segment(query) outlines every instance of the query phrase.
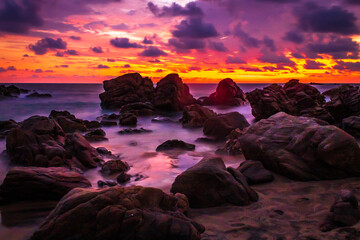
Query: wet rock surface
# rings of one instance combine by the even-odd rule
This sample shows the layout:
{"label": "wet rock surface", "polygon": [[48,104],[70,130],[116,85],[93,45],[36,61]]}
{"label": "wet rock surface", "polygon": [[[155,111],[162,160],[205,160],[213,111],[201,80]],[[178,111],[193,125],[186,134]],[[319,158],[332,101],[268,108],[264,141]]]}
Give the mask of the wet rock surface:
{"label": "wet rock surface", "polygon": [[179,120],[185,128],[199,128],[204,126],[204,124],[208,119],[216,116],[216,113],[209,109],[205,107],[203,107],[198,104],[194,104],[184,107],[183,113],[183,117]]}
{"label": "wet rock surface", "polygon": [[55,240],[70,239],[75,236],[79,239],[84,239],[88,238],[97,239],[126,239],[149,240],[185,239],[194,240],[201,239],[200,234],[204,231],[204,227],[188,218],[184,214],[188,209],[188,205],[186,197],[180,194],[174,196],[165,194],[163,191],[154,188],[134,187],[125,188],[117,186],[101,190],[89,189],[75,189],[67,194],[58,204],[30,239],[33,240],[44,240],[48,239]]}
{"label": "wet rock surface", "polygon": [[270,182],[274,180],[274,176],[273,175],[269,170],[265,169],[262,163],[258,161],[247,160],[240,164],[240,166],[236,169],[238,170],[245,176],[247,181],[249,185],[253,185],[258,184]]}
{"label": "wet rock surface", "polygon": [[44,168],[40,167],[13,167],[7,174],[2,185],[0,187],[0,198],[6,201],[45,200],[58,200],[61,198],[71,190],[78,187],[81,188],[86,188],[91,187],[90,182],[85,177],[78,173],[65,168],[57,167]]}
{"label": "wet rock surface", "polygon": [[119,119],[119,124],[123,126],[133,126],[137,124],[137,119],[136,115],[135,115],[131,113],[124,113],[126,114],[122,114]]}
{"label": "wet rock surface", "polygon": [[126,129],[118,131],[118,134],[123,135],[139,134],[147,133],[151,133],[153,131],[151,130],[150,130],[142,128],[137,128],[133,129]]}
{"label": "wet rock surface", "polygon": [[161,144],[156,148],[156,151],[161,151],[178,150],[191,151],[195,150],[195,145],[184,142],[185,141],[178,140],[174,139],[176,140],[168,140]]}
{"label": "wet rock surface", "polygon": [[151,116],[155,114],[155,109],[153,105],[149,102],[139,102],[135,103],[130,103],[125,105],[121,107],[120,112],[121,113],[129,113],[133,114],[137,116]]}
{"label": "wet rock surface", "polygon": [[257,195],[248,185],[244,176],[239,172],[234,169],[227,170],[223,161],[221,158],[203,158],[201,161],[177,176],[170,190],[173,193],[181,193],[187,196],[189,200],[190,207],[195,208],[213,207],[227,204],[236,205],[247,205],[254,201],[257,201]]}
{"label": "wet rock surface", "polygon": [[261,120],[247,128],[239,138],[244,155],[246,159],[251,160],[261,161],[267,169],[290,178],[300,180],[309,180],[334,179],[355,176],[360,176],[360,149],[355,139],[350,135],[338,128],[312,118],[291,116],[285,113],[277,113],[269,118]]}

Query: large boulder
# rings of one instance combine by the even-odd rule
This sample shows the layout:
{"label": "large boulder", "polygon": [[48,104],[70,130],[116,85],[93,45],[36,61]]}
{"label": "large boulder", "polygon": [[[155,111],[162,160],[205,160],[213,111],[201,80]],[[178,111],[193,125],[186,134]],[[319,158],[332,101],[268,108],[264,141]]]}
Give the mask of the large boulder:
{"label": "large boulder", "polygon": [[130,73],[118,77],[114,79],[104,81],[103,85],[105,92],[101,93],[99,96],[101,100],[101,106],[104,108],[116,109],[120,109],[124,105],[129,103],[144,102],[150,102],[152,99],[154,91],[153,83],[150,78],[144,77],[144,78],[138,73]]}
{"label": "large boulder", "polygon": [[345,118],[355,115],[360,115],[360,93],[359,86],[354,86],[345,84],[347,85],[342,85],[338,87],[327,91],[322,94],[329,96],[331,100],[325,104],[325,108],[330,112],[337,122],[341,122]]}
{"label": "large boulder", "polygon": [[125,105],[121,107],[120,112],[121,113],[130,113],[134,114],[138,116],[150,116],[155,114],[155,109],[153,105],[151,103],[147,102],[138,102],[136,103],[130,103]]}
{"label": "large boulder", "polygon": [[355,176],[360,176],[360,149],[356,141],[353,137],[337,127],[328,125],[323,121],[312,118],[292,116],[282,112],[274,115],[267,119],[264,119],[252,125],[245,130],[239,138],[242,150],[246,159],[251,160],[261,161],[267,169],[296,180],[307,180],[334,179]]}
{"label": "large boulder", "polygon": [[209,97],[205,97],[200,99],[202,101],[204,105],[218,105],[237,106],[242,105],[247,103],[246,96],[244,93],[231,78],[227,78],[220,81],[217,87],[216,92],[212,93]]}
{"label": "large boulder", "polygon": [[203,132],[205,135],[219,139],[223,139],[235,129],[237,129],[237,128],[241,130],[249,126],[249,124],[246,119],[243,115],[237,112],[230,112],[232,113],[221,114],[214,117],[210,118],[206,121],[204,125]]}
{"label": "large boulder", "polygon": [[223,161],[221,158],[204,158],[198,163],[177,176],[170,190],[173,193],[181,193],[186,195],[189,199],[190,207],[195,208],[215,207],[216,206],[229,204],[236,205],[245,205],[249,204],[253,201],[257,201],[257,194],[248,185],[244,176],[239,172],[233,169],[229,171],[227,170]]}
{"label": "large boulder", "polygon": [[180,120],[180,121],[185,128],[194,128],[203,127],[205,122],[206,122],[209,118],[217,116],[215,112],[205,107],[203,107],[198,104],[194,104],[184,107],[183,116]]}
{"label": "large boulder", "polygon": [[187,143],[181,140],[174,139],[172,140],[168,140],[159,145],[156,149],[156,151],[165,151],[177,149],[178,150],[191,151],[195,150],[195,145]]}
{"label": "large boulder", "polygon": [[56,207],[49,215],[30,239],[37,240],[90,239],[122,239],[145,240],[166,240],[170,239],[197,240],[201,239],[200,234],[205,231],[203,226],[186,217],[184,214],[188,209],[188,202],[184,195],[178,194],[174,196],[166,194],[162,190],[153,188],[146,188],[138,186],[126,188],[118,186],[99,190],[91,189],[82,189],[78,188],[73,190],[63,197]]}
{"label": "large boulder", "polygon": [[342,120],[342,128],[347,132],[353,136],[357,138],[360,138],[360,116],[351,116]]}
{"label": "large boulder", "polygon": [[249,185],[253,185],[258,184],[270,182],[274,180],[274,176],[273,175],[269,170],[265,169],[263,165],[260,161],[247,160],[243,162],[242,162],[238,168],[236,169],[238,170],[245,176]]}
{"label": "large boulder", "polygon": [[11,129],[19,127],[19,124],[15,121],[11,119],[7,121],[0,121],[0,139],[4,139],[8,133]]}
{"label": "large boulder", "polygon": [[111,175],[116,173],[118,174],[127,172],[130,168],[127,162],[123,162],[122,160],[118,159],[114,159],[108,161],[103,164],[101,169],[101,173],[105,175]]}
{"label": "large boulder", "polygon": [[39,200],[58,200],[61,198],[71,190],[78,187],[83,188],[91,187],[90,182],[85,177],[78,173],[65,168],[57,167],[44,168],[40,167],[15,167],[10,169],[5,178],[2,185],[0,187],[0,197],[7,201]]}
{"label": "large boulder", "polygon": [[[247,98],[251,105],[252,109],[252,113],[256,120],[267,118],[276,113],[281,112],[285,112],[292,115],[299,115],[306,114],[311,115],[313,111],[307,110],[316,107],[321,107],[325,102],[325,97],[314,87],[310,85],[301,83],[297,80],[293,79],[286,83],[283,87],[277,84],[273,84],[260,90],[261,89],[256,89],[246,94]],[[317,116],[313,117],[320,117],[324,115],[324,113],[319,114],[319,110],[313,113]],[[325,113],[326,118],[329,117]]]}
{"label": "large boulder", "polygon": [[182,80],[178,74],[169,74],[158,82],[156,87],[153,101],[154,107],[160,110],[165,111],[181,111],[185,106],[190,105],[196,103],[196,101],[190,93],[189,88],[186,84],[182,82]]}

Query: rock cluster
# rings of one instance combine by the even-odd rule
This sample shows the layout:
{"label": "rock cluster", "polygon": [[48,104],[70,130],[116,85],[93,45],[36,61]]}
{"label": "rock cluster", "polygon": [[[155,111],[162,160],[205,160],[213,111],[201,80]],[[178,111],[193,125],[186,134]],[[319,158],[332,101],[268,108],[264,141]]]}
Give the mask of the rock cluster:
{"label": "rock cluster", "polygon": [[180,120],[180,121],[185,128],[196,128],[203,127],[205,122],[210,118],[215,117],[216,113],[209,109],[198,104],[191,104],[193,105],[186,106],[183,111],[183,116]]}

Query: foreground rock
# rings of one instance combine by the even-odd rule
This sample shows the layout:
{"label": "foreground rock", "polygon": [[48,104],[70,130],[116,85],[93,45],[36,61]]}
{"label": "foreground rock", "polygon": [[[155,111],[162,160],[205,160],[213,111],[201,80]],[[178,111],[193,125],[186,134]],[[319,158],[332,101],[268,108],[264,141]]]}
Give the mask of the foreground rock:
{"label": "foreground rock", "polygon": [[125,239],[148,240],[160,240],[177,239],[196,240],[201,239],[200,234],[204,231],[204,227],[188,218],[184,214],[188,209],[188,204],[187,199],[184,195],[178,194],[174,196],[168,195],[158,189],[153,188],[133,187],[125,188],[117,186],[100,190],[88,189],[75,189],[67,194],[45,220],[38,230],[32,235],[31,240],[59,240],[76,238],[77,239]]}
{"label": "foreground rock", "polygon": [[127,162],[123,162],[123,161],[119,159],[114,159],[116,160],[110,160],[106,162],[102,165],[101,172],[101,173],[105,175],[109,175],[123,173],[127,172],[130,168]]}
{"label": "foreground rock", "polygon": [[0,121],[0,139],[4,139],[7,135],[8,133],[11,129],[19,127],[19,124],[15,121],[11,119],[7,121]]}
{"label": "foreground rock", "polygon": [[122,114],[119,119],[119,124],[123,126],[133,126],[137,124],[137,119],[136,115],[135,115],[131,113],[124,113],[126,114]]}
{"label": "foreground rock", "polygon": [[[256,89],[253,91],[246,94],[247,98],[251,105],[252,109],[252,113],[256,120],[267,118],[279,112],[285,112],[292,115],[297,115],[307,114],[308,116],[312,115],[311,109],[316,107],[321,108],[325,101],[325,97],[314,87],[310,85],[301,83],[297,80],[293,79],[286,83],[283,87],[277,84],[273,84],[262,89]],[[319,114],[320,109],[314,112],[315,117],[325,116],[325,119],[320,118],[325,121],[334,121],[326,109],[322,109],[322,113]]]}
{"label": "foreground rock", "polygon": [[93,130],[85,134],[87,135],[83,136],[90,142],[97,142],[109,140],[105,137],[106,135],[105,131],[104,131],[101,129],[96,129],[94,130]]}
{"label": "foreground rock", "polygon": [[353,136],[357,138],[360,138],[360,116],[352,116],[347,118],[346,118],[342,120],[342,128],[347,132]]}
{"label": "foreground rock", "polygon": [[238,129],[236,129],[232,131],[231,132],[226,138],[227,140],[224,145],[224,146],[216,150],[216,153],[222,155],[238,155],[242,154],[241,143],[240,145],[239,138],[242,134],[242,130]]}
{"label": "foreground rock", "polygon": [[205,107],[203,107],[198,104],[193,104],[185,107],[183,112],[183,116],[180,120],[180,121],[185,128],[196,128],[203,127],[205,122],[210,118],[216,116],[216,113],[209,109]]}
{"label": "foreground rock", "polygon": [[160,110],[165,111],[181,111],[185,106],[190,105],[196,103],[196,101],[190,93],[189,88],[186,84],[184,84],[178,74],[169,74],[158,82],[156,87],[153,101],[154,107]]}
{"label": "foreground rock", "polygon": [[38,116],[33,116],[23,121],[20,127],[12,129],[8,134],[6,140],[6,151],[12,163],[28,166],[50,167],[65,166],[72,168],[79,168],[83,170],[97,167],[102,160],[94,149],[81,134],[77,132],[72,134],[65,135],[64,131],[54,119]]}
{"label": "foreground rock", "polygon": [[220,81],[217,87],[216,92],[212,93],[209,97],[204,97],[199,100],[205,105],[217,105],[238,106],[247,103],[246,96],[244,93],[231,78],[227,78]]}
{"label": "foreground rock", "polygon": [[36,167],[14,167],[8,172],[0,189],[0,197],[7,201],[39,200],[58,200],[61,198],[71,190],[78,187],[83,188],[91,187],[90,182],[85,177],[78,173],[65,168],[57,167],[46,168]]}
{"label": "foreground rock", "polygon": [[249,185],[253,185],[258,184],[270,182],[274,180],[274,176],[273,175],[269,170],[265,169],[262,163],[258,161],[247,160],[240,164],[240,166],[236,169],[238,170],[245,176]]}
{"label": "foreground rock", "polygon": [[177,149],[178,150],[191,151],[195,150],[195,145],[187,143],[183,141],[179,140],[168,140],[158,146],[156,149],[156,151],[165,151]]}
{"label": "foreground rock", "polygon": [[188,197],[191,208],[198,208],[213,207],[226,204],[239,205],[247,205],[254,201],[257,201],[257,194],[248,185],[244,176],[239,172],[233,171],[234,169],[228,171],[225,166],[224,161],[220,158],[204,158],[198,163],[177,176],[170,190],[173,193],[180,193],[184,194]]}
{"label": "foreground rock", "polygon": [[352,192],[348,190],[341,190],[339,198],[335,201],[331,207],[330,212],[320,227],[320,230],[325,232],[330,231],[336,228],[355,225],[360,219],[360,213],[358,204],[358,200]]}
{"label": "foreground rock", "polygon": [[291,116],[285,113],[278,113],[268,118],[260,121],[252,125],[243,132],[239,139],[245,158],[251,160],[261,161],[267,169],[296,180],[307,180],[334,179],[355,176],[360,176],[360,149],[355,139],[344,131],[334,126],[325,125],[323,121],[317,120],[312,118]]}
{"label": "foreground rock", "polygon": [[139,73],[129,73],[116,78],[111,80],[104,81],[103,85],[105,92],[101,93],[99,96],[101,100],[101,106],[104,108],[115,109],[119,109],[123,106],[130,103],[143,102],[149,102],[152,100],[154,89],[152,81],[148,77],[143,78]]}
{"label": "foreground rock", "polygon": [[133,114],[137,116],[150,116],[155,114],[155,109],[153,105],[151,103],[147,102],[139,102],[137,103],[130,103],[125,105],[121,107],[120,112],[121,113],[129,113]]}
{"label": "foreground rock", "polygon": [[243,115],[237,112],[230,112],[232,113],[221,114],[217,116],[211,118],[206,121],[204,125],[203,133],[207,136],[213,137],[219,139],[223,139],[235,129],[237,129],[237,128],[241,130],[249,126],[249,124],[246,119]]}

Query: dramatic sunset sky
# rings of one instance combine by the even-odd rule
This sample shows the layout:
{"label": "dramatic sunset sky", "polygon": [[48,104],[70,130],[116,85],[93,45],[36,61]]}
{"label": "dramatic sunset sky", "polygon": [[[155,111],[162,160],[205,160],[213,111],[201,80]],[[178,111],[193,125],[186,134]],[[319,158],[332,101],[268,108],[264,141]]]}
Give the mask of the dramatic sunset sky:
{"label": "dramatic sunset sky", "polygon": [[360,0],[198,0],[194,1],[138,0],[0,0],[0,82],[98,82],[130,72],[139,72],[144,76],[149,76],[155,82],[169,73],[176,72],[187,82],[217,82],[224,78],[230,77],[239,82],[284,82],[292,78],[298,78],[305,82],[360,82]]}

